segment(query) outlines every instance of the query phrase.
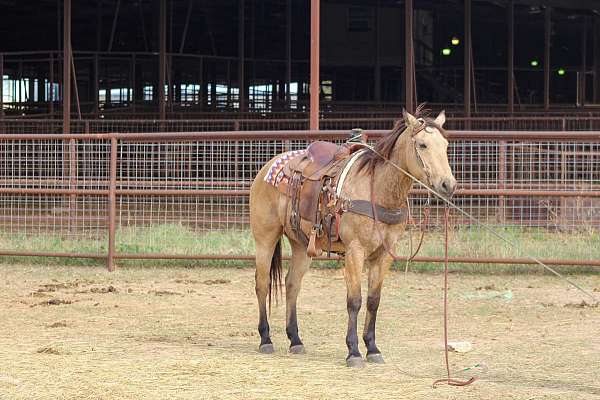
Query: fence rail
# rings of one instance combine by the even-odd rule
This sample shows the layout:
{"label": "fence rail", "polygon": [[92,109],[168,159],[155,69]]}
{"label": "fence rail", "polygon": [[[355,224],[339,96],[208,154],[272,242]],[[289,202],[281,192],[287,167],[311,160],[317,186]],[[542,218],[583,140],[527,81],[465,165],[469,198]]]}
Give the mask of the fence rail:
{"label": "fence rail", "polygon": [[[80,134],[39,133],[0,135],[0,255],[57,256],[106,259],[109,270],[114,268],[114,260],[127,258],[222,259],[251,259],[248,201],[250,183],[260,168],[279,152],[305,147],[311,140],[324,139],[342,142],[348,131],[288,131],[165,132]],[[600,225],[600,132],[450,131],[449,159],[460,186],[455,198],[457,204],[486,222],[502,228],[519,238],[551,234],[551,240],[564,240],[565,235],[577,238],[573,246],[547,260],[552,264],[600,266],[597,242]],[[452,220],[462,242],[451,259],[457,262],[525,263],[524,256],[490,244],[490,254],[484,251],[488,239],[457,214]],[[427,197],[426,191],[416,186],[411,193],[412,223],[416,224]],[[435,226],[441,221],[442,205],[434,201],[429,228],[435,235]],[[439,261],[440,257],[432,253],[421,256],[418,261]],[[374,130],[365,132],[375,141],[386,131]],[[540,247],[536,255],[545,259],[548,253]]]}
{"label": "fence rail", "polygon": [[[148,119],[93,119],[71,120],[71,133],[108,133],[112,132],[133,133],[164,132],[203,132],[226,131],[252,131],[307,130],[310,122],[305,118],[223,118],[158,120]],[[452,117],[447,119],[446,128],[452,130],[521,131],[555,131],[559,132],[582,131],[600,131],[600,116],[527,117]],[[361,117],[357,114],[340,117],[324,116],[319,123],[322,130],[346,130],[357,128],[372,130],[390,130],[399,116],[392,115],[373,117]],[[0,134],[61,133],[63,129],[62,120],[56,119],[0,119]]]}

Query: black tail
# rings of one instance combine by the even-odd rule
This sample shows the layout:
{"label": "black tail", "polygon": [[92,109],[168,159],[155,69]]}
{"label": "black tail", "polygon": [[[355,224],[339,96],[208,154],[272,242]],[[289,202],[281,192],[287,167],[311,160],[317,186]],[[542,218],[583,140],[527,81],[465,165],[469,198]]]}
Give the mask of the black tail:
{"label": "black tail", "polygon": [[269,295],[269,314],[271,310],[271,303],[273,294],[277,305],[278,301],[278,297],[280,293],[280,289],[282,285],[282,261],[281,238],[277,243],[272,257],[270,270]]}

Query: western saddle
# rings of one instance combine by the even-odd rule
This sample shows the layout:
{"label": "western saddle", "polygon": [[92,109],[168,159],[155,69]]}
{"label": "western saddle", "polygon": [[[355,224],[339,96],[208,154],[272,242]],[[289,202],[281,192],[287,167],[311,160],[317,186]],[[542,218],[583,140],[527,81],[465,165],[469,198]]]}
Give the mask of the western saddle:
{"label": "western saddle", "polygon": [[351,212],[374,218],[373,208],[377,209],[377,220],[387,224],[396,224],[406,219],[406,207],[393,210],[389,210],[365,200],[350,200],[342,197],[337,185],[343,185],[343,170],[360,157],[359,150],[364,148],[362,136],[353,129],[354,137],[343,145],[322,141],[313,142],[309,145],[306,152],[291,159],[284,167],[282,173],[287,177],[287,181],[283,180],[278,186],[279,191],[285,194],[291,204],[290,226],[297,238],[307,246],[307,254],[311,257],[319,256],[325,248],[331,253],[332,244],[339,241],[339,223],[343,212]]}

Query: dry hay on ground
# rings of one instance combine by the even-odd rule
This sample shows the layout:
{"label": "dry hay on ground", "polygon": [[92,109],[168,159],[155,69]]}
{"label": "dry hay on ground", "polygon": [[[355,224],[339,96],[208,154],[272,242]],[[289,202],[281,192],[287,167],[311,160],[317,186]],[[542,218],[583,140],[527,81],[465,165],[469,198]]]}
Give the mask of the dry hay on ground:
{"label": "dry hay on ground", "polygon": [[[600,362],[600,308],[585,305],[579,293],[553,277],[538,275],[495,275],[454,273],[450,278],[450,340],[469,340],[475,349],[467,354],[451,354],[452,369],[456,370],[485,362],[489,370],[475,372],[482,378],[469,388],[430,388],[433,380],[443,376],[441,275],[434,273],[404,274],[394,272],[386,281],[378,323],[378,343],[388,363],[382,366],[372,364],[362,370],[351,370],[344,366],[346,313],[344,276],[340,270],[312,270],[306,277],[299,301],[300,331],[309,353],[300,356],[287,354],[283,304],[273,308],[271,323],[277,353],[268,356],[257,353],[256,310],[252,269],[216,268],[126,268],[110,274],[99,268],[2,266],[0,299],[0,399],[163,399],[167,398],[214,399],[273,399],[290,398],[331,399],[449,399],[587,399],[600,398],[597,373]],[[600,288],[600,276],[582,275],[574,278],[591,288]]]}

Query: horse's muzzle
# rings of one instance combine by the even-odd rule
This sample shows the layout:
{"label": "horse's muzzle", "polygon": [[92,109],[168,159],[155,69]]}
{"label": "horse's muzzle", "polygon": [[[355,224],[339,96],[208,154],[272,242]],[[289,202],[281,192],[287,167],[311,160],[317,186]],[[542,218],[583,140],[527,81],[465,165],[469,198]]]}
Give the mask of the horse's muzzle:
{"label": "horse's muzzle", "polygon": [[452,177],[448,178],[443,178],[437,186],[436,191],[443,196],[448,199],[451,199],[455,192],[457,185],[457,184],[456,180]]}

